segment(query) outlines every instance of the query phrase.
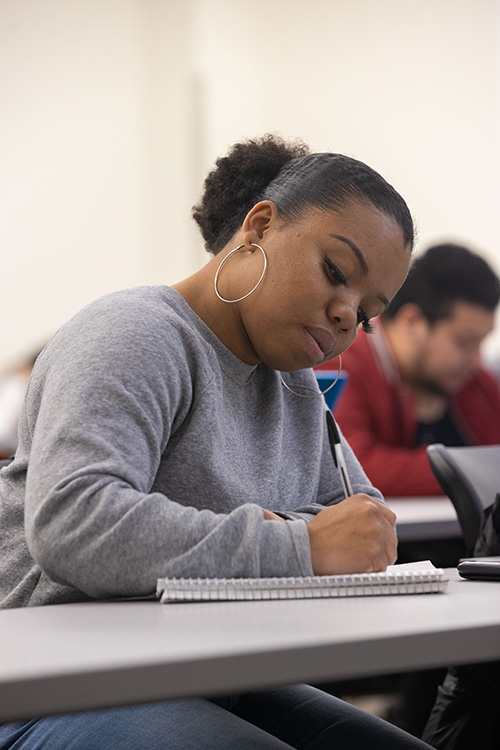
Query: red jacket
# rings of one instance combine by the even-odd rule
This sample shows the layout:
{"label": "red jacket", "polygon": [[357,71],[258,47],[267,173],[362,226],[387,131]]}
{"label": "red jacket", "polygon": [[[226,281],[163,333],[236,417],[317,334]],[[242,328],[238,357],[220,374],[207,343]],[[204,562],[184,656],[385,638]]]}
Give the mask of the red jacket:
{"label": "red jacket", "polygon": [[[416,446],[417,424],[414,399],[410,390],[399,378],[383,332],[379,327],[373,335],[359,334],[352,346],[342,355],[343,368],[349,375],[347,386],[334,412],[343,432],[371,481],[384,494],[389,496],[438,495],[443,493],[430,468],[424,446]],[[449,403],[456,422],[470,444],[500,444],[500,388],[494,377],[485,370],[481,370]],[[331,370],[331,364],[327,363],[322,368]]]}

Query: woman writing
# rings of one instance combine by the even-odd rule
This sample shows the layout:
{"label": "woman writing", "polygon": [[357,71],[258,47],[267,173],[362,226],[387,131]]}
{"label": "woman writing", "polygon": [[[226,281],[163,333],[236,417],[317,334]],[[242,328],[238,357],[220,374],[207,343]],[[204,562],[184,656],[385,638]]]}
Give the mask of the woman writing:
{"label": "woman writing", "polygon": [[[348,446],[344,445],[354,495],[345,500],[327,442],[324,399],[310,395],[316,379],[310,368],[341,353],[352,343],[360,325],[369,329],[369,319],[383,311],[407,275],[413,241],[413,223],[404,200],[377,173],[358,161],[334,154],[308,154],[307,149],[269,137],[236,145],[207,177],[204,194],[194,212],[212,259],[198,272],[173,287],[143,287],[109,295],[86,307],[57,333],[39,357],[31,379],[21,420],[16,460],[0,475],[1,600],[3,608],[152,594],[160,576],[268,576],[380,571],[396,559],[395,518],[367,479]],[[59,717],[0,727],[0,747],[60,748],[309,747],[425,748],[423,744],[390,726],[306,685],[213,700],[185,701]]]}

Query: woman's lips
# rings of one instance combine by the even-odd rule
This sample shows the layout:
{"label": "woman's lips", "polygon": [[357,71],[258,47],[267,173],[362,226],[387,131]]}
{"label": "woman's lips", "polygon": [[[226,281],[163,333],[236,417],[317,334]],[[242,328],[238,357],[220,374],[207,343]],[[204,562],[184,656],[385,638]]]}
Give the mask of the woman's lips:
{"label": "woman's lips", "polygon": [[305,331],[314,342],[320,354],[320,360],[327,359],[332,355],[336,345],[336,341],[333,335],[326,329],[318,327],[305,327]]}

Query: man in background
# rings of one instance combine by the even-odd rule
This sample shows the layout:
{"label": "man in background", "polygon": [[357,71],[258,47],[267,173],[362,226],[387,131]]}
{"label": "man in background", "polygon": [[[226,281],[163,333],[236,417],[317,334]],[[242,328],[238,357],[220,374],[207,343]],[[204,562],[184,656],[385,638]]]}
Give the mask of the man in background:
{"label": "man in background", "polygon": [[498,277],[482,258],[462,246],[445,244],[432,247],[416,261],[407,279],[385,312],[375,323],[373,335],[361,334],[343,357],[343,366],[349,376],[347,387],[336,411],[336,417],[346,437],[374,485],[388,496],[421,495],[440,495],[442,491],[431,471],[426,454],[426,445],[440,442],[448,446],[500,444],[500,388],[497,381],[481,364],[481,344],[494,327],[495,311],[500,299],[500,283]]}

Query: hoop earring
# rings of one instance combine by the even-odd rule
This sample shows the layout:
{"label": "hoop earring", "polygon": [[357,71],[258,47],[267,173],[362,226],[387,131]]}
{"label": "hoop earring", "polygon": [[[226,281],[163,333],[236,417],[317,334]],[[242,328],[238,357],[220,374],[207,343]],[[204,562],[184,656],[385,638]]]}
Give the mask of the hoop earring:
{"label": "hoop earring", "polygon": [[339,360],[339,366],[337,375],[333,383],[327,388],[323,391],[318,390],[310,393],[299,393],[293,390],[284,380],[280,373],[280,379],[283,386],[289,391],[293,394],[300,397],[313,397],[322,396],[332,389],[336,384],[340,376],[342,369],[342,359],[340,354],[337,356]]}
{"label": "hoop earring", "polygon": [[255,243],[249,243],[250,245],[258,248],[262,253],[264,260],[264,267],[261,276],[253,288],[246,294],[238,299],[230,300],[222,297],[218,290],[217,285],[220,272],[224,264],[229,258],[233,254],[245,247],[245,243],[233,249],[221,262],[217,270],[214,281],[214,289],[217,296],[221,301],[228,303],[235,303],[243,300],[250,296],[255,291],[262,281],[267,269],[267,257],[265,252],[261,246]]}

